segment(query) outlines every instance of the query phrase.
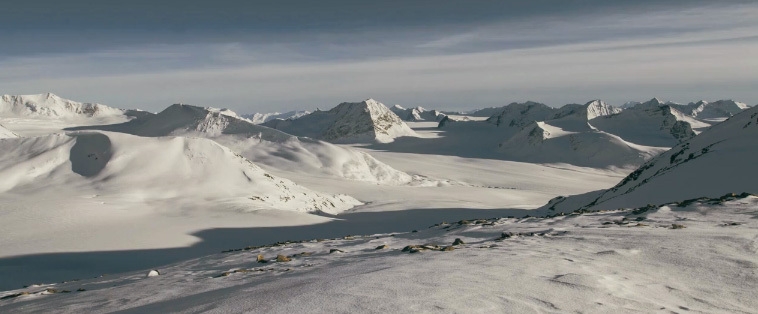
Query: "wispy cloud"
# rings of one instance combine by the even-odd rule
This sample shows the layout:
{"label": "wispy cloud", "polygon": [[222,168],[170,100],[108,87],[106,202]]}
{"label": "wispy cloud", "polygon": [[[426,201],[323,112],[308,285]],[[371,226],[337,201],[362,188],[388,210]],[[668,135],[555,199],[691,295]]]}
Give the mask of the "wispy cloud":
{"label": "wispy cloud", "polygon": [[307,34],[295,33],[284,34],[282,38],[257,41],[241,35],[215,41],[152,43],[140,45],[110,46],[89,51],[68,51],[20,56],[11,54],[0,59],[0,85],[3,93],[30,93],[50,91],[75,99],[156,110],[178,101],[210,106],[229,107],[243,112],[325,107],[344,101],[374,97],[383,102],[460,109],[496,105],[530,99],[557,105],[599,98],[618,103],[630,100],[641,100],[655,96],[676,101],[687,101],[699,99],[735,98],[752,103],[758,102],[758,59],[758,38],[753,31],[758,28],[758,4],[714,5],[637,12],[612,11],[605,14],[554,13],[500,21],[468,22],[456,32],[449,27],[410,27],[401,31],[394,29],[366,29],[356,32],[332,30]]}

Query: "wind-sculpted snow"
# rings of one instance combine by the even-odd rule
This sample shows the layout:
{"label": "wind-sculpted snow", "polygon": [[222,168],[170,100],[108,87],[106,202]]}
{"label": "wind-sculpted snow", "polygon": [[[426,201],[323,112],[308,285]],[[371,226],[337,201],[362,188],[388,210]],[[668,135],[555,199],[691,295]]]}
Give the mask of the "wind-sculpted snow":
{"label": "wind-sculpted snow", "polygon": [[395,138],[405,136],[416,136],[415,132],[406,125],[402,119],[382,104],[372,99],[356,103],[342,103],[328,111],[317,111],[294,120],[272,120],[262,125],[280,130],[290,134],[324,140],[337,143],[383,143],[392,142]]}
{"label": "wind-sculpted snow", "polygon": [[585,195],[569,197],[568,201],[554,200],[549,205],[554,209],[562,211],[573,210],[580,208],[591,209],[613,209],[623,207],[634,207],[702,197],[712,197],[734,192],[746,192],[758,194],[758,188],[755,184],[755,180],[758,176],[758,167],[755,161],[758,156],[758,143],[755,139],[758,135],[758,108],[750,108],[740,113],[696,136],[678,145],[645,163],[615,186],[607,190],[595,192]]}

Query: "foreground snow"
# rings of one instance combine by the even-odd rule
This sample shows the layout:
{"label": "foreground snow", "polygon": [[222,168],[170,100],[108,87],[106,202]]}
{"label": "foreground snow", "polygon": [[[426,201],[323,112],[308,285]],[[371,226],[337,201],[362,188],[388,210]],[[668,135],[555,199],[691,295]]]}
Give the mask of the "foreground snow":
{"label": "foreground snow", "polygon": [[[639,210],[625,210],[541,218],[499,218],[442,223],[417,232],[352,236],[334,239],[284,242],[274,245],[233,250],[158,268],[159,275],[149,270],[54,284],[42,284],[0,293],[0,312],[85,312],[100,313],[122,310],[130,313],[210,311],[228,313],[256,312],[285,313],[307,310],[311,312],[593,312],[754,312],[758,305],[758,223],[754,218],[758,205],[758,198],[750,196],[683,204],[671,204]],[[464,243],[452,245],[457,237]],[[257,262],[260,254],[266,263]]]}

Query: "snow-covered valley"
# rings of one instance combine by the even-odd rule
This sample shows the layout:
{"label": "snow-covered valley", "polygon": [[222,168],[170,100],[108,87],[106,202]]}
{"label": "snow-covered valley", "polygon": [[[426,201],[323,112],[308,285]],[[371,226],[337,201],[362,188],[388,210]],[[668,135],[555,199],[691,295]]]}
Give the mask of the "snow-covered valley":
{"label": "snow-covered valley", "polygon": [[655,99],[622,110],[598,100],[556,108],[529,101],[463,114],[397,106],[389,108],[374,100],[341,103],[329,111],[239,115],[229,110],[175,104],[156,114],[75,102],[50,94],[3,97],[0,110],[0,284],[0,312],[296,312],[305,308],[318,312],[371,312],[392,310],[403,312],[681,312],[755,312],[757,295],[758,191],[754,185],[758,109],[733,101],[698,102],[680,106]]}

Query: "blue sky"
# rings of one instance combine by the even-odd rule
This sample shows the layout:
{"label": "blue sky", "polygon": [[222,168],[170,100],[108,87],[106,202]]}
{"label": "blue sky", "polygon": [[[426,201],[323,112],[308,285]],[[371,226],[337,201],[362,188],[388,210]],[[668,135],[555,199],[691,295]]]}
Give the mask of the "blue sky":
{"label": "blue sky", "polygon": [[731,98],[751,104],[758,103],[758,13],[757,1],[683,1],[679,0],[599,1],[509,1],[203,1],[121,1],[29,1],[6,4],[0,24],[0,94],[23,94],[53,92],[69,99],[156,111],[176,102],[229,108],[242,113],[327,108],[343,101],[357,101],[371,97],[385,103],[446,109],[468,109],[502,105],[515,101],[535,100],[554,106],[600,98],[615,104],[655,97],[679,102]]}

